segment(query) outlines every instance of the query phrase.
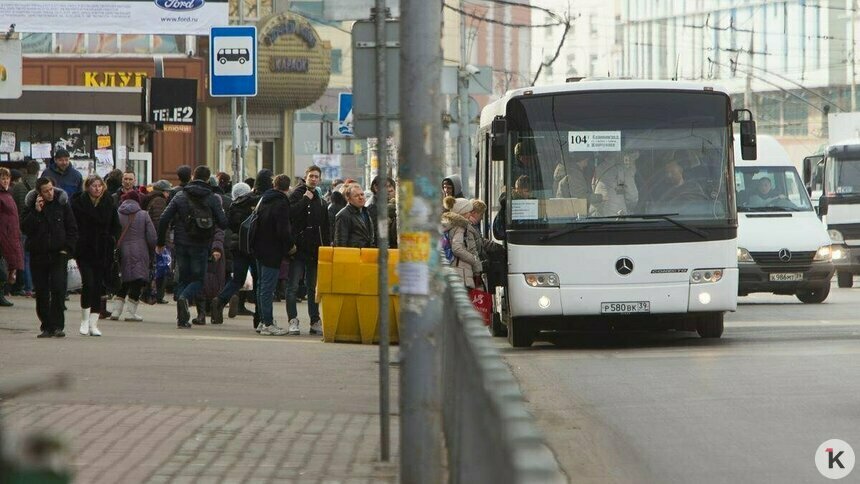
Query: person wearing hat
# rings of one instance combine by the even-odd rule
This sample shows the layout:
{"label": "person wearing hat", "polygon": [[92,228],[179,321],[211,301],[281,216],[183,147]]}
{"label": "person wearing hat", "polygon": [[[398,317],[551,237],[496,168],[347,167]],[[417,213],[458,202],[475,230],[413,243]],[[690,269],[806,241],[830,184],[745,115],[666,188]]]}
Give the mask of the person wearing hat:
{"label": "person wearing hat", "polygon": [[74,256],[81,275],[82,285],[80,302],[81,312],[80,335],[101,336],[98,324],[102,298],[106,295],[106,285],[105,276],[111,269],[116,242],[122,233],[116,206],[106,190],[106,184],[99,175],[89,175],[84,183],[84,191],[71,197],[71,205],[76,221],[79,235]]}
{"label": "person wearing hat", "polygon": [[466,287],[471,289],[476,287],[476,281],[484,271],[479,253],[482,242],[477,232],[468,230],[471,223],[470,218],[475,208],[473,202],[464,198],[456,198],[448,196],[443,200],[443,204],[447,211],[442,214],[442,220],[443,230],[446,232],[454,259],[451,263],[451,267],[455,269],[463,280]]}
{"label": "person wearing hat", "polygon": [[[162,179],[153,184],[152,191],[142,198],[141,206],[149,215],[155,227],[157,227],[162,214],[167,206],[169,194],[173,188],[169,181]],[[170,264],[168,254],[156,255],[156,301],[159,305],[168,303],[164,298],[165,292],[165,287]],[[171,248],[172,253],[172,243]]]}
{"label": "person wearing hat", "polygon": [[54,163],[49,165],[40,176],[50,179],[55,187],[64,190],[69,198],[82,190],[83,176],[71,165],[69,152],[65,149],[61,148],[55,151],[54,158]]}
{"label": "person wearing hat", "polygon": [[539,191],[544,189],[543,176],[537,154],[537,150],[533,139],[525,139],[514,146],[514,161],[511,167],[511,180],[517,180],[523,175],[528,176],[531,183],[531,189]]}
{"label": "person wearing hat", "polygon": [[122,319],[125,311],[125,321],[143,321],[142,317],[137,313],[141,294],[149,279],[151,259],[149,255],[155,251],[157,234],[155,227],[148,213],[141,208],[141,195],[136,189],[122,195],[121,204],[118,209],[120,222],[122,229],[118,246],[121,256],[120,268],[122,285],[116,296],[114,310],[111,316],[112,321]]}

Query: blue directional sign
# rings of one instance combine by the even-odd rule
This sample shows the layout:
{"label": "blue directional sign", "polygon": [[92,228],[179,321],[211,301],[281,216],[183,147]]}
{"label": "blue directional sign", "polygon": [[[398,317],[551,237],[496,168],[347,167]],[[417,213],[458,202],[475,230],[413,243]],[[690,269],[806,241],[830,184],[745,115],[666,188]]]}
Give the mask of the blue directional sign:
{"label": "blue directional sign", "polygon": [[255,26],[230,26],[226,27],[211,27],[209,47],[210,67],[210,95],[214,97],[251,97],[257,95],[257,31]]}
{"label": "blue directional sign", "polygon": [[341,135],[350,137],[354,136],[353,127],[353,118],[352,105],[353,93],[341,93],[339,93],[338,106],[338,119],[339,123],[338,130]]}

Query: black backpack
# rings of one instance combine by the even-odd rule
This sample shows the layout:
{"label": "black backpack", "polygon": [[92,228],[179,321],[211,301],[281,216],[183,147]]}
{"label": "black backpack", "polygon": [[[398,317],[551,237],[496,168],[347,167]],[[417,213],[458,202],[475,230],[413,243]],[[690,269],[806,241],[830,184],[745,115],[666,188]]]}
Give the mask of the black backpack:
{"label": "black backpack", "polygon": [[246,256],[253,256],[253,250],[256,234],[258,220],[259,216],[258,210],[262,201],[262,196],[251,213],[241,224],[239,228],[239,252]]}
{"label": "black backpack", "polygon": [[209,242],[214,235],[215,227],[214,215],[211,209],[206,203],[206,198],[202,198],[188,196],[189,204],[189,211],[185,225],[186,231],[191,240],[198,242]]}

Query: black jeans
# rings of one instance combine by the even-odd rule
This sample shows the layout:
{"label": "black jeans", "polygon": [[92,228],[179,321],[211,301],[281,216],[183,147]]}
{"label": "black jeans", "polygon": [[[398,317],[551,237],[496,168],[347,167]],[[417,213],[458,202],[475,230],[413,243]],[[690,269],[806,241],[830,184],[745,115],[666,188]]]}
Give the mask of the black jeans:
{"label": "black jeans", "polygon": [[126,296],[133,301],[139,301],[140,296],[143,288],[147,285],[147,281],[140,279],[123,282],[116,296],[123,300]]}
{"label": "black jeans", "polygon": [[94,309],[98,311],[101,307],[101,298],[106,294],[104,278],[109,269],[98,265],[94,265],[84,262],[78,261],[78,267],[81,275],[82,281],[80,305],[82,309]]}
{"label": "black jeans", "polygon": [[[56,331],[64,329],[64,306],[67,283],[67,260],[65,256],[55,255],[51,257],[46,256],[34,257],[31,261],[32,276],[36,298],[36,311],[41,324],[41,331]],[[53,259],[48,262],[44,262],[45,259]]]}

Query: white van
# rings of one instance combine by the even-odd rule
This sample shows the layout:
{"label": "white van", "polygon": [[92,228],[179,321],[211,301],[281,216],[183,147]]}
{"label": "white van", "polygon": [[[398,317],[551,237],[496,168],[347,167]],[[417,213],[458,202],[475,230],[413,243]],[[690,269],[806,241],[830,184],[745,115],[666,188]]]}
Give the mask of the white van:
{"label": "white van", "polygon": [[744,296],[754,292],[767,292],[786,295],[796,295],[803,303],[822,303],[828,296],[834,271],[831,255],[831,241],[824,225],[815,212],[804,185],[794,165],[781,145],[771,136],[757,136],[758,156],[756,161],[745,161],[741,158],[739,140],[734,142],[736,198],[738,217],[738,241],[739,295]]}

